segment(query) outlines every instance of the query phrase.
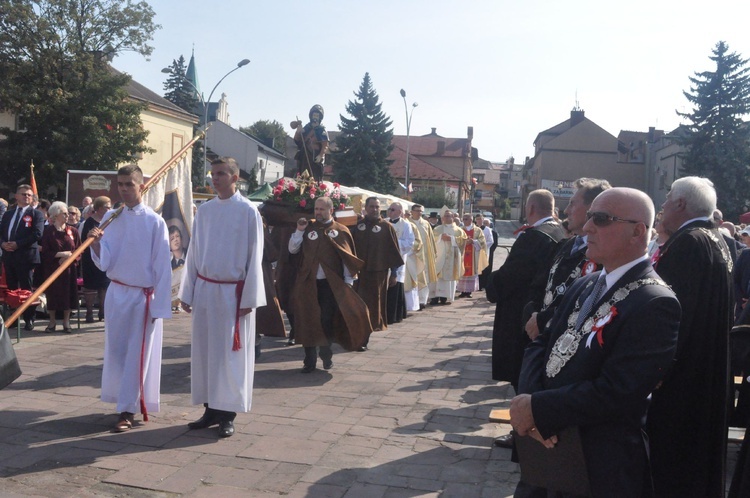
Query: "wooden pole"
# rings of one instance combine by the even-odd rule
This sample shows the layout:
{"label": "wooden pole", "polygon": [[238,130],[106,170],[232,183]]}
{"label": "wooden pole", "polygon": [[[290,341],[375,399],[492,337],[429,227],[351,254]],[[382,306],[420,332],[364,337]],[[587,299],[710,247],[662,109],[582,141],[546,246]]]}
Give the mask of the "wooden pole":
{"label": "wooden pole", "polygon": [[[9,329],[27,308],[43,294],[52,283],[94,242],[94,238],[87,238],[71,255],[71,256],[62,263],[32,294],[5,322],[5,326]],[[166,163],[154,173],[151,177],[144,185],[143,193],[150,188],[158,181],[184,157],[195,142],[200,139],[205,130],[198,134]],[[113,221],[117,218],[124,208],[124,205],[116,210],[114,214],[103,223],[99,228],[103,230]]]}

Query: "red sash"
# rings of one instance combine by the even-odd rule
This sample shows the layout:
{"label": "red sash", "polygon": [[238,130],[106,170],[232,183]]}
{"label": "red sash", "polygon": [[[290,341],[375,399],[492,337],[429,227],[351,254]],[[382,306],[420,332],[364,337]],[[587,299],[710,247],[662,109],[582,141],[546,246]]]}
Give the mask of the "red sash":
{"label": "red sash", "polygon": [[150,302],[154,292],[153,287],[146,288],[130,285],[113,279],[110,281],[123,286],[137,288],[141,289],[146,297],[146,304],[145,308],[142,341],[140,360],[140,407],[144,422],[149,420],[144,397],[144,371],[145,351],[146,335],[149,317],[150,317]]}
{"label": "red sash", "polygon": [[197,274],[198,278],[211,283],[218,284],[234,284],[235,286],[236,305],[235,322],[234,334],[232,350],[237,351],[241,349],[241,344],[239,331],[240,325],[239,326],[240,314],[240,306],[241,298],[244,287],[244,280],[234,281],[221,281],[208,278],[200,274]]}

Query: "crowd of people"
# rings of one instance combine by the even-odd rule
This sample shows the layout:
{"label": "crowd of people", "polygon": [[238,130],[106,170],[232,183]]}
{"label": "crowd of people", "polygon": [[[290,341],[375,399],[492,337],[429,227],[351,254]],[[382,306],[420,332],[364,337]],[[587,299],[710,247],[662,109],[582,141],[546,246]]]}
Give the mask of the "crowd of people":
{"label": "crowd of people", "polygon": [[[406,210],[399,201],[383,207],[377,197],[367,198],[357,222],[350,228],[336,221],[330,197],[316,198],[312,219],[302,215],[293,226],[266,227],[258,209],[235,189],[240,170],[233,158],[218,158],[210,166],[217,198],[200,206],[196,214],[187,253],[161,217],[142,203],[143,173],[133,164],[118,169],[117,183],[123,206],[116,221],[103,230],[100,225],[115,214],[109,198],[90,199],[81,210],[35,199],[31,186],[21,185],[0,224],[5,278],[9,289],[32,289],[35,269],[44,279],[55,273],[87,237],[94,240],[80,262],[84,288],[88,289],[86,321],[93,321],[93,302],[100,301],[99,320],[106,318],[102,400],[116,404],[119,415],[113,429],[121,433],[135,426],[134,414],[159,411],[162,320],[172,316],[171,273],[176,264],[184,269],[179,298],[182,310],[192,314],[191,389],[193,404],[204,404],[204,415],[187,425],[194,430],[218,425],[220,438],[233,435],[236,413],[250,411],[258,334],[266,330],[256,310],[267,306],[286,313],[291,327],[288,345],[303,345],[302,374],[315,373],[319,357],[324,371],[333,369],[333,343],[349,351],[367,352],[372,334],[430,306],[445,306],[486,288],[487,298],[496,304],[492,348],[492,379],[509,382],[515,391],[510,412],[514,431],[494,444],[511,448],[522,465],[537,465],[529,441],[551,449],[573,427],[580,444],[589,493],[594,496],[724,496],[727,422],[747,426],[749,412],[736,409],[729,368],[747,378],[748,364],[730,364],[729,334],[733,324],[750,324],[745,304],[750,296],[750,228],[723,222],[713,184],[705,178],[687,177],[675,180],[659,214],[648,196],[636,189],[612,187],[606,180],[580,178],[560,221],[551,192],[541,189],[528,194],[522,226],[504,264],[494,272],[491,263],[499,237],[482,215],[458,214],[447,208],[431,223],[418,203]],[[44,332],[55,332],[58,313],[69,334],[71,309],[76,306],[78,262],[62,272],[46,292],[49,325]],[[743,446],[731,492],[743,497],[750,487],[750,448]],[[549,483],[520,481],[515,496],[548,496],[560,490]],[[34,307],[24,313],[25,329],[34,330]]]}
{"label": "crowd of people", "polygon": [[[583,466],[587,495],[596,496],[724,497],[727,430],[731,411],[734,425],[747,426],[748,413],[735,408],[735,392],[729,368],[746,380],[750,367],[746,360],[729,365],[729,337],[734,323],[741,323],[746,297],[733,299],[735,291],[747,297],[748,271],[735,264],[746,259],[747,247],[738,240],[747,227],[725,223],[716,207],[717,195],[712,183],[703,177],[684,177],[674,182],[658,216],[650,198],[638,190],[612,187],[604,180],[581,178],[565,211],[565,223],[557,220],[552,194],[541,190],[530,192],[526,210],[527,220],[504,265],[491,276],[497,303],[493,339],[493,379],[511,382],[516,394],[509,409],[514,432],[495,441],[495,445],[513,448],[513,458],[524,466],[542,466],[542,475],[519,483],[515,496],[568,496],[581,492],[581,487],[572,492],[533,449],[533,444],[550,448],[566,442],[562,455]],[[743,444],[729,496],[748,496],[750,467],[747,445]],[[579,441],[580,453],[570,449],[570,439]]]}
{"label": "crowd of people", "polygon": [[[23,184],[18,186],[14,195],[15,203],[9,206],[5,199],[0,199],[0,218],[2,269],[7,288],[11,290],[20,289],[30,291],[55,273],[80,245],[89,230],[112,205],[108,197],[98,197],[95,202],[89,197],[84,197],[81,209],[60,201],[52,202],[38,196],[30,185]],[[43,332],[56,332],[57,319],[62,318],[62,332],[71,334],[70,317],[73,309],[77,308],[78,288],[82,288],[87,304],[86,323],[93,323],[93,309],[96,296],[100,304],[99,319],[103,320],[103,303],[109,281],[103,273],[97,270],[87,250],[62,272],[44,294],[46,309],[50,317],[48,326]],[[34,330],[36,307],[31,305],[23,314],[25,331]]]}

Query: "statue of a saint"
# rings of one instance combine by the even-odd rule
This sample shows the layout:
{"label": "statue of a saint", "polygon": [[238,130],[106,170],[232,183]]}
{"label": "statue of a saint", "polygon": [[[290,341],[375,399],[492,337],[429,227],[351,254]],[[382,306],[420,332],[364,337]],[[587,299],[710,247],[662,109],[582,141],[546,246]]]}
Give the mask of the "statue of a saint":
{"label": "statue of a saint", "polygon": [[298,172],[301,176],[306,170],[317,182],[322,181],[325,155],[328,151],[329,138],[325,128],[321,123],[324,116],[324,111],[322,106],[316,104],[310,109],[309,114],[310,122],[303,127],[302,122],[298,120],[291,123],[291,127],[296,130],[294,140],[298,148],[295,158],[298,168]]}

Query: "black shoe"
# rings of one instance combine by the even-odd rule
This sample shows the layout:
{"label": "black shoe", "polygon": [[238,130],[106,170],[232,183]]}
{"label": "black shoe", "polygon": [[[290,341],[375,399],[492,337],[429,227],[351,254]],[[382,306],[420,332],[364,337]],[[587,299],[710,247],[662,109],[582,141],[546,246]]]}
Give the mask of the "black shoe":
{"label": "black shoe", "polygon": [[193,422],[187,424],[191,430],[208,428],[221,422],[216,418],[215,414],[212,410],[206,409],[206,410],[201,418]]}
{"label": "black shoe", "polygon": [[294,338],[289,338],[289,339],[286,344],[286,346],[292,346],[296,344]]}
{"label": "black shoe", "polygon": [[472,293],[466,293],[465,297],[468,298],[472,298]]}
{"label": "black shoe", "polygon": [[425,309],[426,305],[424,304],[420,304],[419,307],[419,311],[421,311]]}
{"label": "black shoe", "polygon": [[333,367],[333,363],[332,360],[328,360],[323,362],[323,367],[325,370],[329,370]]}
{"label": "black shoe", "polygon": [[314,366],[305,365],[301,371],[299,372],[305,374],[313,372],[315,369],[316,371],[316,367]]}
{"label": "black shoe", "polygon": [[224,420],[219,423],[219,429],[218,434],[220,438],[226,438],[232,436],[234,433],[234,428],[233,421],[229,420]]}
{"label": "black shoe", "polygon": [[25,321],[24,330],[27,331],[31,331],[34,329],[34,325],[33,321],[27,321],[26,323]]}
{"label": "black shoe", "polygon": [[368,347],[363,345],[358,348],[357,351],[362,352],[363,352],[367,351]]}
{"label": "black shoe", "polygon": [[431,300],[430,298],[429,304],[434,306],[439,304],[439,298],[432,298]]}
{"label": "black shoe", "polygon": [[447,298],[443,297],[442,297],[440,298],[439,299],[439,304],[444,305],[447,303]]}
{"label": "black shoe", "polygon": [[494,439],[493,444],[497,447],[512,449],[514,444],[514,439],[513,434],[508,434],[506,435],[500,436]]}
{"label": "black shoe", "polygon": [[94,319],[93,312],[87,312],[85,318],[85,323],[94,323],[95,320]]}

